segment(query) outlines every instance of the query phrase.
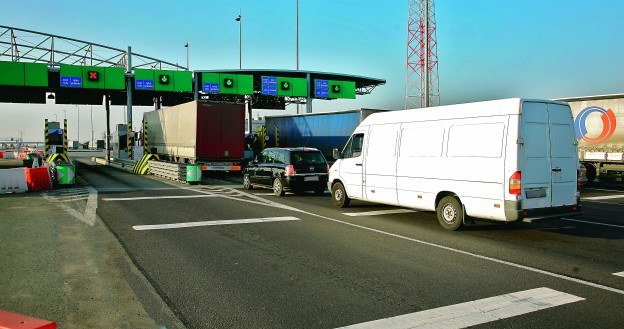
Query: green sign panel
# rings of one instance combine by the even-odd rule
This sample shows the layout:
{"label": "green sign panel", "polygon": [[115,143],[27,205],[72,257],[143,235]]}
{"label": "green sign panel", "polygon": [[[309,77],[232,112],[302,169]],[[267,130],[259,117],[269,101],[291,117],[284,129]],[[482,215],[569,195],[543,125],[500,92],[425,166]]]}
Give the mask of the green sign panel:
{"label": "green sign panel", "polygon": [[193,182],[201,182],[202,178],[202,170],[201,172],[202,166],[200,165],[194,164],[190,164],[186,166],[186,182],[192,183]]}
{"label": "green sign panel", "polygon": [[356,98],[355,87],[355,82],[349,81],[341,81],[329,80],[329,98],[343,98],[354,99]]}
{"label": "green sign panel", "polygon": [[[213,93],[226,94],[249,95],[253,94],[253,75],[248,75],[228,74],[222,73],[201,73],[201,81],[200,90]],[[218,89],[214,86],[218,84]]]}
{"label": "green sign panel", "polygon": [[8,62],[7,62],[0,62],[0,85],[11,86],[48,87],[48,77],[47,64],[39,63]]}
{"label": "green sign panel", "polygon": [[135,90],[143,90],[173,92],[192,92],[192,73],[189,71],[154,70],[141,69],[134,69],[135,79]]}

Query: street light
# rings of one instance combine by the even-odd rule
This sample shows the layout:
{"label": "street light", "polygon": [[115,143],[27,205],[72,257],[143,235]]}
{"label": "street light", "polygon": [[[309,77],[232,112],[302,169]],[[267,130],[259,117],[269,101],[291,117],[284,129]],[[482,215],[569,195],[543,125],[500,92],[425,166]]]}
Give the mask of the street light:
{"label": "street light", "polygon": [[66,120],[67,119],[66,114],[66,110],[62,110],[64,113],[64,119]]}
{"label": "street light", "polygon": [[239,69],[242,69],[242,17],[240,11],[238,16],[235,20],[239,22]]}
{"label": "street light", "polygon": [[187,70],[190,70],[189,61],[189,44],[188,39],[187,37],[187,41],[184,47],[186,48],[186,52],[187,58],[186,57],[187,61],[186,62]]}
{"label": "street light", "polygon": [[77,133],[77,140],[80,145],[80,122],[79,109],[78,105],[74,105],[77,109],[77,123],[78,121],[77,128],[78,126]]}

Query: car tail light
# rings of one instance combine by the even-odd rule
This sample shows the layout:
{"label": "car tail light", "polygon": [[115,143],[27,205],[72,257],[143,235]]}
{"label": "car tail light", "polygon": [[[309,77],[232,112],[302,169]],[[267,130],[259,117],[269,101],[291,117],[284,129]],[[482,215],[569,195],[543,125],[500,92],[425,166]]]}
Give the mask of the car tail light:
{"label": "car tail light", "polygon": [[509,194],[516,195],[520,195],[521,193],[521,171],[517,171],[510,177],[509,182]]}
{"label": "car tail light", "polygon": [[296,174],[295,170],[294,169],[293,165],[287,165],[285,168],[284,176],[291,176]]}

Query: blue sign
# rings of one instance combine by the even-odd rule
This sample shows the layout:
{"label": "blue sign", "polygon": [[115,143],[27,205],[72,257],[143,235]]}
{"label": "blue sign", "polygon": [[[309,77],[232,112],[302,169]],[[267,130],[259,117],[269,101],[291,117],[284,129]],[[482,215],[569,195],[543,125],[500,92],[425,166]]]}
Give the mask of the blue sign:
{"label": "blue sign", "polygon": [[315,80],[315,96],[321,98],[329,98],[329,84],[328,80]]}
{"label": "blue sign", "polygon": [[205,93],[219,93],[220,91],[220,85],[217,83],[203,83],[202,90]]}
{"label": "blue sign", "polygon": [[154,90],[154,81],[152,80],[135,80],[135,89],[138,90]]}
{"label": "blue sign", "polygon": [[82,87],[82,79],[81,77],[67,76],[61,76],[60,79],[60,85],[61,87],[80,88]]}
{"label": "blue sign", "polygon": [[277,77],[269,76],[262,76],[262,85],[261,92],[262,94],[271,95],[277,95]]}
{"label": "blue sign", "polygon": [[63,133],[63,129],[53,129],[55,130],[50,130],[49,134],[52,135],[62,135]]}

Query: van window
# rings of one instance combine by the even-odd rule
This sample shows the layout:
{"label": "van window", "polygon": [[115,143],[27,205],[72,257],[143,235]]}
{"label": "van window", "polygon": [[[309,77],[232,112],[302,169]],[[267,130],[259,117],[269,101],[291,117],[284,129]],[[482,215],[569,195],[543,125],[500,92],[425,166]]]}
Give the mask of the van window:
{"label": "van window", "polygon": [[474,157],[497,158],[502,156],[503,141],[505,124],[501,123],[493,123],[495,124],[463,125],[459,125],[451,126],[449,132],[447,157]]}
{"label": "van window", "polygon": [[401,139],[400,156],[403,157],[440,157],[442,154],[444,134],[444,128],[440,127],[414,127],[410,128],[402,129]]}
{"label": "van window", "polygon": [[370,130],[369,135],[369,142],[367,150],[367,156],[376,157],[394,157],[396,153],[397,132],[396,128],[390,127],[377,127]]}
{"label": "van window", "polygon": [[342,153],[342,157],[345,158],[355,158],[360,156],[362,151],[364,138],[364,134],[354,134],[350,139],[344,149]]}

